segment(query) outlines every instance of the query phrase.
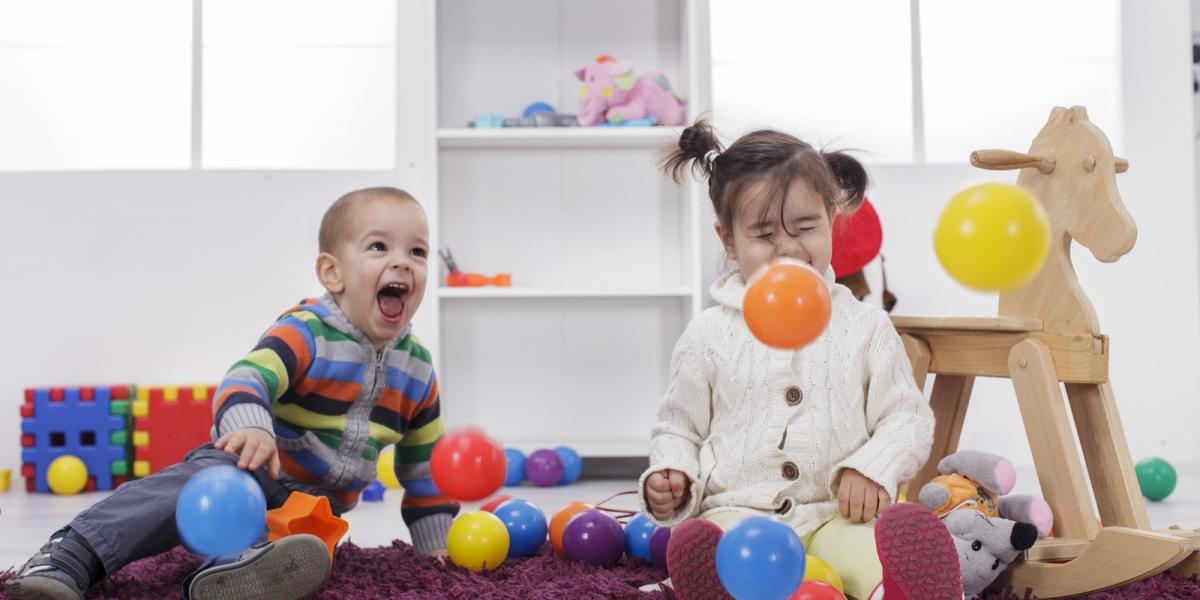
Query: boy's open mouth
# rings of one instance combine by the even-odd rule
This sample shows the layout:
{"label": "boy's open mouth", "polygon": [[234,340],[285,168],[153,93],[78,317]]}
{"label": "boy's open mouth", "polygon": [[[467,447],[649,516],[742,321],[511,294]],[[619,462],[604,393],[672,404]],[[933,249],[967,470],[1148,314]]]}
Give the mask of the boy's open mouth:
{"label": "boy's open mouth", "polygon": [[387,284],[377,292],[377,303],[383,316],[388,320],[397,320],[403,312],[405,307],[405,302],[410,291],[408,285],[403,283],[396,282]]}

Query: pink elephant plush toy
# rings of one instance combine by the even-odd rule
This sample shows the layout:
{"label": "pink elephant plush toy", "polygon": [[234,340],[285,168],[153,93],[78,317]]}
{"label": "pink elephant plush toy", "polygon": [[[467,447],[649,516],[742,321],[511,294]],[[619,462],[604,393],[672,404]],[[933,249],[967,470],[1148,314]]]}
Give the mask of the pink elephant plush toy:
{"label": "pink elephant plush toy", "polygon": [[613,124],[653,117],[658,125],[680,125],[684,123],[685,111],[682,102],[672,92],[667,78],[659,72],[651,72],[639,76],[635,75],[630,61],[620,61],[603,54],[593,63],[576,71],[576,75],[582,82],[578,102],[578,121],[581,126],[592,126],[608,122]]}

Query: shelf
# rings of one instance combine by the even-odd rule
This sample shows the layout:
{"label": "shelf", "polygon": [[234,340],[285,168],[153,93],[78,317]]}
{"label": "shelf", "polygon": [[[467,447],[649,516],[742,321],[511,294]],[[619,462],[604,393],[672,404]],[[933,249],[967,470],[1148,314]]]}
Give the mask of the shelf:
{"label": "shelf", "polygon": [[559,128],[445,128],[437,130],[438,146],[442,148],[610,148],[616,147],[635,148],[652,148],[672,143],[678,139],[679,131],[672,127],[563,127]]}
{"label": "shelf", "polygon": [[501,288],[497,287],[443,287],[439,289],[439,297],[447,299],[508,299],[531,298],[650,298],[673,297],[689,297],[692,293],[691,288],[680,286],[673,287],[653,287],[618,289],[594,288],[550,288],[516,287]]}

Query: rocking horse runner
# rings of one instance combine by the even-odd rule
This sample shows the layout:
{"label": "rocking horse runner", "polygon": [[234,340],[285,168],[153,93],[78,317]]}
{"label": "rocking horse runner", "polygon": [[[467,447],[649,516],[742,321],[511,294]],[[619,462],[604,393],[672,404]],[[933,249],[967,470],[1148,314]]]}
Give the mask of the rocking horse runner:
{"label": "rocking horse runner", "polygon": [[[1040,199],[1049,217],[1052,232],[1050,257],[1040,274],[1024,288],[1000,293],[998,318],[945,318],[893,317],[894,325],[902,335],[919,387],[930,372],[936,375],[930,402],[938,421],[930,460],[909,485],[914,490],[936,475],[937,461],[956,450],[975,376],[1012,378],[1043,495],[1055,513],[1054,539],[1039,541],[999,579],[1020,594],[1028,587],[1041,598],[1057,598],[1111,588],[1165,571],[1183,561],[1200,546],[1200,533],[1173,535],[1151,532],[1108,377],[1108,339],[1101,331],[1097,315],[1077,279],[1070,257],[1071,240],[1076,240],[1102,262],[1114,262],[1133,248],[1137,230],[1118,193],[1115,174],[1127,170],[1127,162],[1114,157],[1106,136],[1089,121],[1084,107],[1055,108],[1027,154],[1000,150],[982,150],[971,154],[972,165],[989,170],[1020,169],[1018,184]],[[1059,383],[1065,384],[1100,517],[1105,527],[1098,526]]]}

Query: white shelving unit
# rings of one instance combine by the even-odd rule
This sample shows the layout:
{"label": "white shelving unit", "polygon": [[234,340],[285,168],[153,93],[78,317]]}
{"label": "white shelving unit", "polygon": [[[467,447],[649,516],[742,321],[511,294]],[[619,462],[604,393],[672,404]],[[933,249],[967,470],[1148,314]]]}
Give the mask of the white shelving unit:
{"label": "white shelving unit", "polygon": [[509,446],[527,450],[568,443],[586,456],[645,456],[656,409],[668,381],[670,352],[682,329],[702,305],[705,289],[701,280],[701,223],[711,223],[703,190],[670,182],[657,168],[663,151],[678,139],[679,127],[475,129],[465,125],[481,114],[519,115],[527,104],[543,100],[565,113],[575,113],[579,83],[573,72],[603,53],[631,60],[638,73],[660,70],[688,103],[691,118],[709,107],[708,2],[703,0],[427,0],[407,17],[434,24],[435,38],[411,42],[435,59],[410,86],[436,126],[422,129],[424,150],[433,167],[426,204],[434,246],[450,247],[461,269],[486,274],[511,273],[512,288],[446,288],[444,267],[432,267],[424,308],[436,329],[418,323],[418,331],[433,350],[441,378],[446,425],[478,424]]}

